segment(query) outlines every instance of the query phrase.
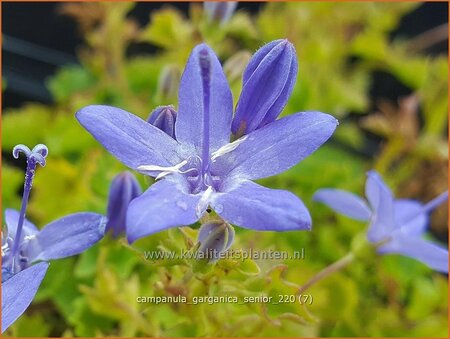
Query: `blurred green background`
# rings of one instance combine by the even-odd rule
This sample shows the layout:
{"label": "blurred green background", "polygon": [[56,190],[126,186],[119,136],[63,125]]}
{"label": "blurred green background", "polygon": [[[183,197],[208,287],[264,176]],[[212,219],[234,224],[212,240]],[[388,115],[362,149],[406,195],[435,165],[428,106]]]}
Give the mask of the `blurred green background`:
{"label": "blurred green background", "polygon": [[[398,256],[368,256],[310,288],[313,304],[286,303],[277,305],[263,304],[145,304],[136,302],[137,296],[247,296],[291,294],[316,273],[348,252],[355,237],[366,229],[366,225],[336,214],[325,207],[311,202],[311,196],[318,188],[335,187],[362,194],[366,171],[373,168],[380,172],[398,197],[415,198],[425,202],[447,189],[448,157],[448,54],[446,49],[432,50],[447,39],[446,23],[411,37],[395,33],[405,16],[420,9],[421,3],[360,3],[300,2],[296,3],[266,3],[253,12],[240,6],[230,20],[223,25],[207,20],[201,3],[191,3],[187,12],[167,4],[147,14],[149,21],[143,26],[130,15],[135,3],[68,3],[59,5],[58,12],[65,20],[76,23],[83,41],[78,48],[78,64],[62,67],[45,83],[55,102],[48,104],[28,102],[14,108],[4,107],[2,118],[2,207],[19,209],[23,174],[23,162],[14,162],[10,156],[13,145],[45,143],[50,151],[46,167],[38,169],[27,217],[40,227],[63,215],[79,211],[93,211],[105,213],[110,180],[125,168],[98,144],[76,121],[73,114],[84,105],[101,103],[121,107],[144,118],[158,105],[177,104],[177,87],[184,65],[193,46],[205,40],[214,50],[223,63],[236,103],[241,89],[241,74],[251,54],[262,45],[274,39],[287,38],[296,46],[300,67],[296,87],[283,115],[305,110],[320,110],[339,118],[340,125],[332,139],[306,160],[283,174],[259,181],[266,186],[290,190],[303,199],[313,217],[313,232],[256,232],[237,228],[233,249],[305,251],[304,260],[239,261],[223,260],[200,271],[192,261],[144,261],[142,250],[186,250],[195,242],[198,225],[182,231],[175,229],[153,235],[139,241],[131,247],[122,239],[114,240],[108,237],[80,256],[53,262],[31,307],[5,334],[11,336],[107,336],[196,337],[200,336],[305,337],[448,337],[448,278],[411,259]],[[448,233],[446,205],[433,213],[429,236],[446,244]],[[149,46],[151,52],[129,53],[137,46]],[[142,186],[147,187],[151,181],[139,175]],[[8,90],[8,80],[2,86]]]}

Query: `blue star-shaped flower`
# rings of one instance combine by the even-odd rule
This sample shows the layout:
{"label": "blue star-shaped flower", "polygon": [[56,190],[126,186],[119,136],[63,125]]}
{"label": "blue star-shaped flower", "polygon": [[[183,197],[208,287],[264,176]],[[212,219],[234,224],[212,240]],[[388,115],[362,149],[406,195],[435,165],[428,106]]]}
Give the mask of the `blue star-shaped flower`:
{"label": "blue star-shaped flower", "polygon": [[422,262],[434,269],[443,272],[448,272],[448,250],[422,238],[428,223],[428,213],[448,199],[448,191],[424,205],[415,200],[405,199],[394,199],[393,195],[376,171],[369,171],[366,183],[365,194],[369,204],[359,197],[349,192],[336,189],[320,189],[314,196],[314,200],[325,204],[338,212],[357,220],[370,221],[367,237],[369,241],[378,245],[377,250],[379,254],[396,253],[413,258]]}
{"label": "blue star-shaped flower", "polygon": [[156,177],[157,181],[142,195],[131,202],[127,216],[127,235],[130,242],[147,235],[172,227],[191,224],[200,219],[210,205],[224,220],[244,228],[281,231],[311,229],[311,219],[308,211],[300,199],[288,191],[268,189],[251,181],[280,173],[290,168],[313,152],[331,136],[337,125],[337,120],[329,115],[317,112],[297,113],[275,121],[288,99],[295,81],[296,69],[295,52],[292,45],[286,40],[278,40],[261,48],[250,62],[244,74],[244,85],[233,124],[237,139],[230,142],[233,114],[233,102],[230,89],[219,61],[213,51],[206,44],[200,44],[193,49],[181,79],[179,91],[179,104],[175,125],[175,138],[138,117],[118,108],[96,105],[83,108],[76,115],[81,124],[112,154],[129,167],[144,174]]}
{"label": "blue star-shaped flower", "polygon": [[27,157],[27,169],[25,177],[24,192],[21,211],[6,209],[5,213],[6,229],[2,236],[2,317],[2,332],[6,330],[27,308],[32,301],[48,269],[48,260],[63,258],[78,254],[91,247],[103,237],[106,223],[106,218],[99,214],[93,213],[78,213],[66,216],[51,223],[40,230],[25,218],[25,214],[29,195],[37,164],[44,166],[48,150],[45,145],[38,145],[31,150],[23,145],[17,145],[13,151],[13,155],[16,159],[22,151]]}

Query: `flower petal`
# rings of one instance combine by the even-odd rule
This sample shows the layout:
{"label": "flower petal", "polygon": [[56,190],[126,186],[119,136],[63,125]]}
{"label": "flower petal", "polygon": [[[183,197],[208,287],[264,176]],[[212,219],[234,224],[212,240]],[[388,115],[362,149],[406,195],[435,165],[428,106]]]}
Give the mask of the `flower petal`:
{"label": "flower petal", "polygon": [[448,249],[434,244],[431,242],[418,237],[402,234],[396,232],[392,240],[388,243],[382,246],[378,250],[380,254],[393,253],[401,254],[415,259],[424,263],[433,269],[441,272],[448,273]]}
{"label": "flower petal", "polygon": [[76,213],[62,218],[52,222],[44,227],[34,239],[30,241],[30,261],[46,260],[63,258],[78,254],[91,247],[104,236],[106,220],[104,216],[94,213]]}
{"label": "flower petal", "polygon": [[321,202],[325,204],[329,207],[337,212],[358,220],[366,221],[370,219],[371,212],[365,201],[356,195],[352,193],[337,189],[321,189],[314,194],[313,201]]}
{"label": "flower petal", "polygon": [[185,183],[181,180],[178,182],[171,181],[167,178],[157,182],[150,187],[147,191],[130,203],[127,214],[127,239],[131,243],[142,237],[173,227],[188,225],[196,222],[199,218],[196,213],[196,208],[201,196],[202,195],[192,195],[188,193],[187,183]]}
{"label": "flower petal", "polygon": [[[16,234],[17,227],[19,218],[19,211],[11,209],[6,209],[5,212],[5,220],[8,232],[8,236],[14,239]],[[25,218],[24,221],[23,227],[23,231],[22,235],[25,236],[29,236],[37,233],[39,231],[38,230],[34,224],[33,224]]]}
{"label": "flower petal", "polygon": [[49,265],[47,262],[41,262],[26,269],[16,274],[6,281],[2,283],[2,333],[13,323],[17,320],[28,307],[32,301],[45,275]]}
{"label": "flower petal", "polygon": [[419,236],[424,233],[428,223],[428,215],[425,213],[423,213],[423,205],[419,202],[414,200],[406,199],[395,199],[394,202],[395,219],[397,224],[400,228],[403,233],[408,234],[414,236]]}
{"label": "flower petal", "polygon": [[245,139],[234,149],[218,157],[212,165],[212,171],[220,175],[227,175],[242,179],[257,179],[275,175],[288,169],[312,153],[330,137],[338,124],[337,120],[330,115],[318,112],[307,112],[291,115],[275,121],[243,137]]}
{"label": "flower petal", "polygon": [[258,128],[276,119],[286,104],[292,91],[296,78],[298,66],[294,46],[287,40],[278,40],[269,44],[272,48],[269,49],[264,46],[254,54],[244,74],[243,83],[243,88],[236,109],[235,115],[232,124],[232,131],[236,134],[247,134]]}
{"label": "flower petal", "polygon": [[244,71],[243,76],[243,84],[245,84],[250,78],[262,61],[267,55],[274,47],[284,41],[282,40],[284,39],[278,39],[270,42],[264,45],[255,52],[252,56],[247,66]]}
{"label": "flower petal", "polygon": [[386,185],[378,173],[374,171],[369,171],[367,175],[366,185],[365,189],[367,198],[373,212],[370,226],[367,233],[369,241],[376,242],[383,240],[387,237],[389,237],[391,232],[396,228],[396,224],[394,214],[394,199],[391,191]]}
{"label": "flower petal", "polygon": [[[179,90],[179,108],[175,128],[176,139],[182,143],[194,145],[197,150],[201,150],[203,139],[203,127],[209,118],[209,137],[210,151],[212,152],[216,150],[229,142],[230,138],[230,130],[233,107],[232,95],[226,78],[220,63],[213,51],[205,44],[200,44],[193,49],[189,58],[185,69],[181,79]],[[209,88],[204,88],[204,81],[200,63],[201,53],[207,53],[210,69]],[[205,110],[204,105],[204,96],[209,94],[209,110]]]}
{"label": "flower petal", "polygon": [[135,169],[140,166],[145,165],[169,166],[178,163],[182,160],[177,154],[178,144],[174,139],[158,128],[130,113],[118,108],[108,106],[96,105],[92,105],[84,108],[77,112],[76,116],[80,123],[112,154],[118,159],[130,168]]}
{"label": "flower petal", "polygon": [[256,230],[277,231],[302,230],[309,230],[311,227],[311,220],[309,212],[306,208],[301,200],[293,194],[287,191],[270,189],[259,185],[250,181],[243,181],[237,186],[224,193],[216,193],[213,198],[211,205],[218,214],[231,223],[242,227]]}

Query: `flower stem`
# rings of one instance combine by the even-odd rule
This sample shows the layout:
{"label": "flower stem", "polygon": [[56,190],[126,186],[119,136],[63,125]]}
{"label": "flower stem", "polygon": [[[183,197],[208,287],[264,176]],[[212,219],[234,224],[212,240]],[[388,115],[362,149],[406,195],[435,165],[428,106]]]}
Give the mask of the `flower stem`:
{"label": "flower stem", "polygon": [[297,294],[301,294],[313,285],[321,280],[325,278],[333,273],[338,271],[345,267],[353,261],[355,257],[354,257],[353,253],[350,252],[339,260],[328,266],[314,276],[302,286],[301,286],[297,292]]}

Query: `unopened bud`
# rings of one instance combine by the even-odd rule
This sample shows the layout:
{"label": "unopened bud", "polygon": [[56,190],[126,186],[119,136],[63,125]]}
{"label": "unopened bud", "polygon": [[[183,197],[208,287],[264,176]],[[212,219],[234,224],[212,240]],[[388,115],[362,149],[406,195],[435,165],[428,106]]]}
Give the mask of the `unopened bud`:
{"label": "unopened bud", "polygon": [[206,259],[209,262],[216,262],[219,258],[220,254],[228,250],[232,244],[234,240],[235,233],[233,227],[229,224],[221,220],[219,221],[213,221],[206,223],[202,225],[199,231],[198,238],[200,245],[198,251],[202,253],[202,258]]}
{"label": "unopened bud", "polygon": [[216,22],[222,25],[229,21],[235,10],[237,6],[237,2],[231,1],[212,1],[210,2],[204,2],[204,9],[206,13],[207,17],[210,22]]}
{"label": "unopened bud", "polygon": [[181,71],[177,65],[168,65],[162,68],[158,81],[158,90],[157,92],[162,99],[169,99],[177,97],[179,83],[181,75]]}
{"label": "unopened bud", "polygon": [[296,56],[295,48],[287,39],[274,41],[260,48],[252,57],[243,75],[243,86],[240,98],[237,104],[235,115],[232,124],[232,131],[235,135],[240,136],[247,134],[272,122],[277,118],[285,106],[292,92],[296,79],[298,67]]}
{"label": "unopened bud", "polygon": [[110,187],[108,202],[107,215],[108,220],[106,226],[106,231],[111,231],[113,236],[117,238],[120,234],[125,233],[126,216],[129,203],[135,198],[142,194],[141,188],[137,180],[133,174],[127,171],[125,171],[116,176],[113,180]]}
{"label": "unopened bud", "polygon": [[170,136],[175,139],[175,125],[177,114],[173,106],[160,106],[155,109],[149,116],[147,120],[149,123],[165,132]]}

